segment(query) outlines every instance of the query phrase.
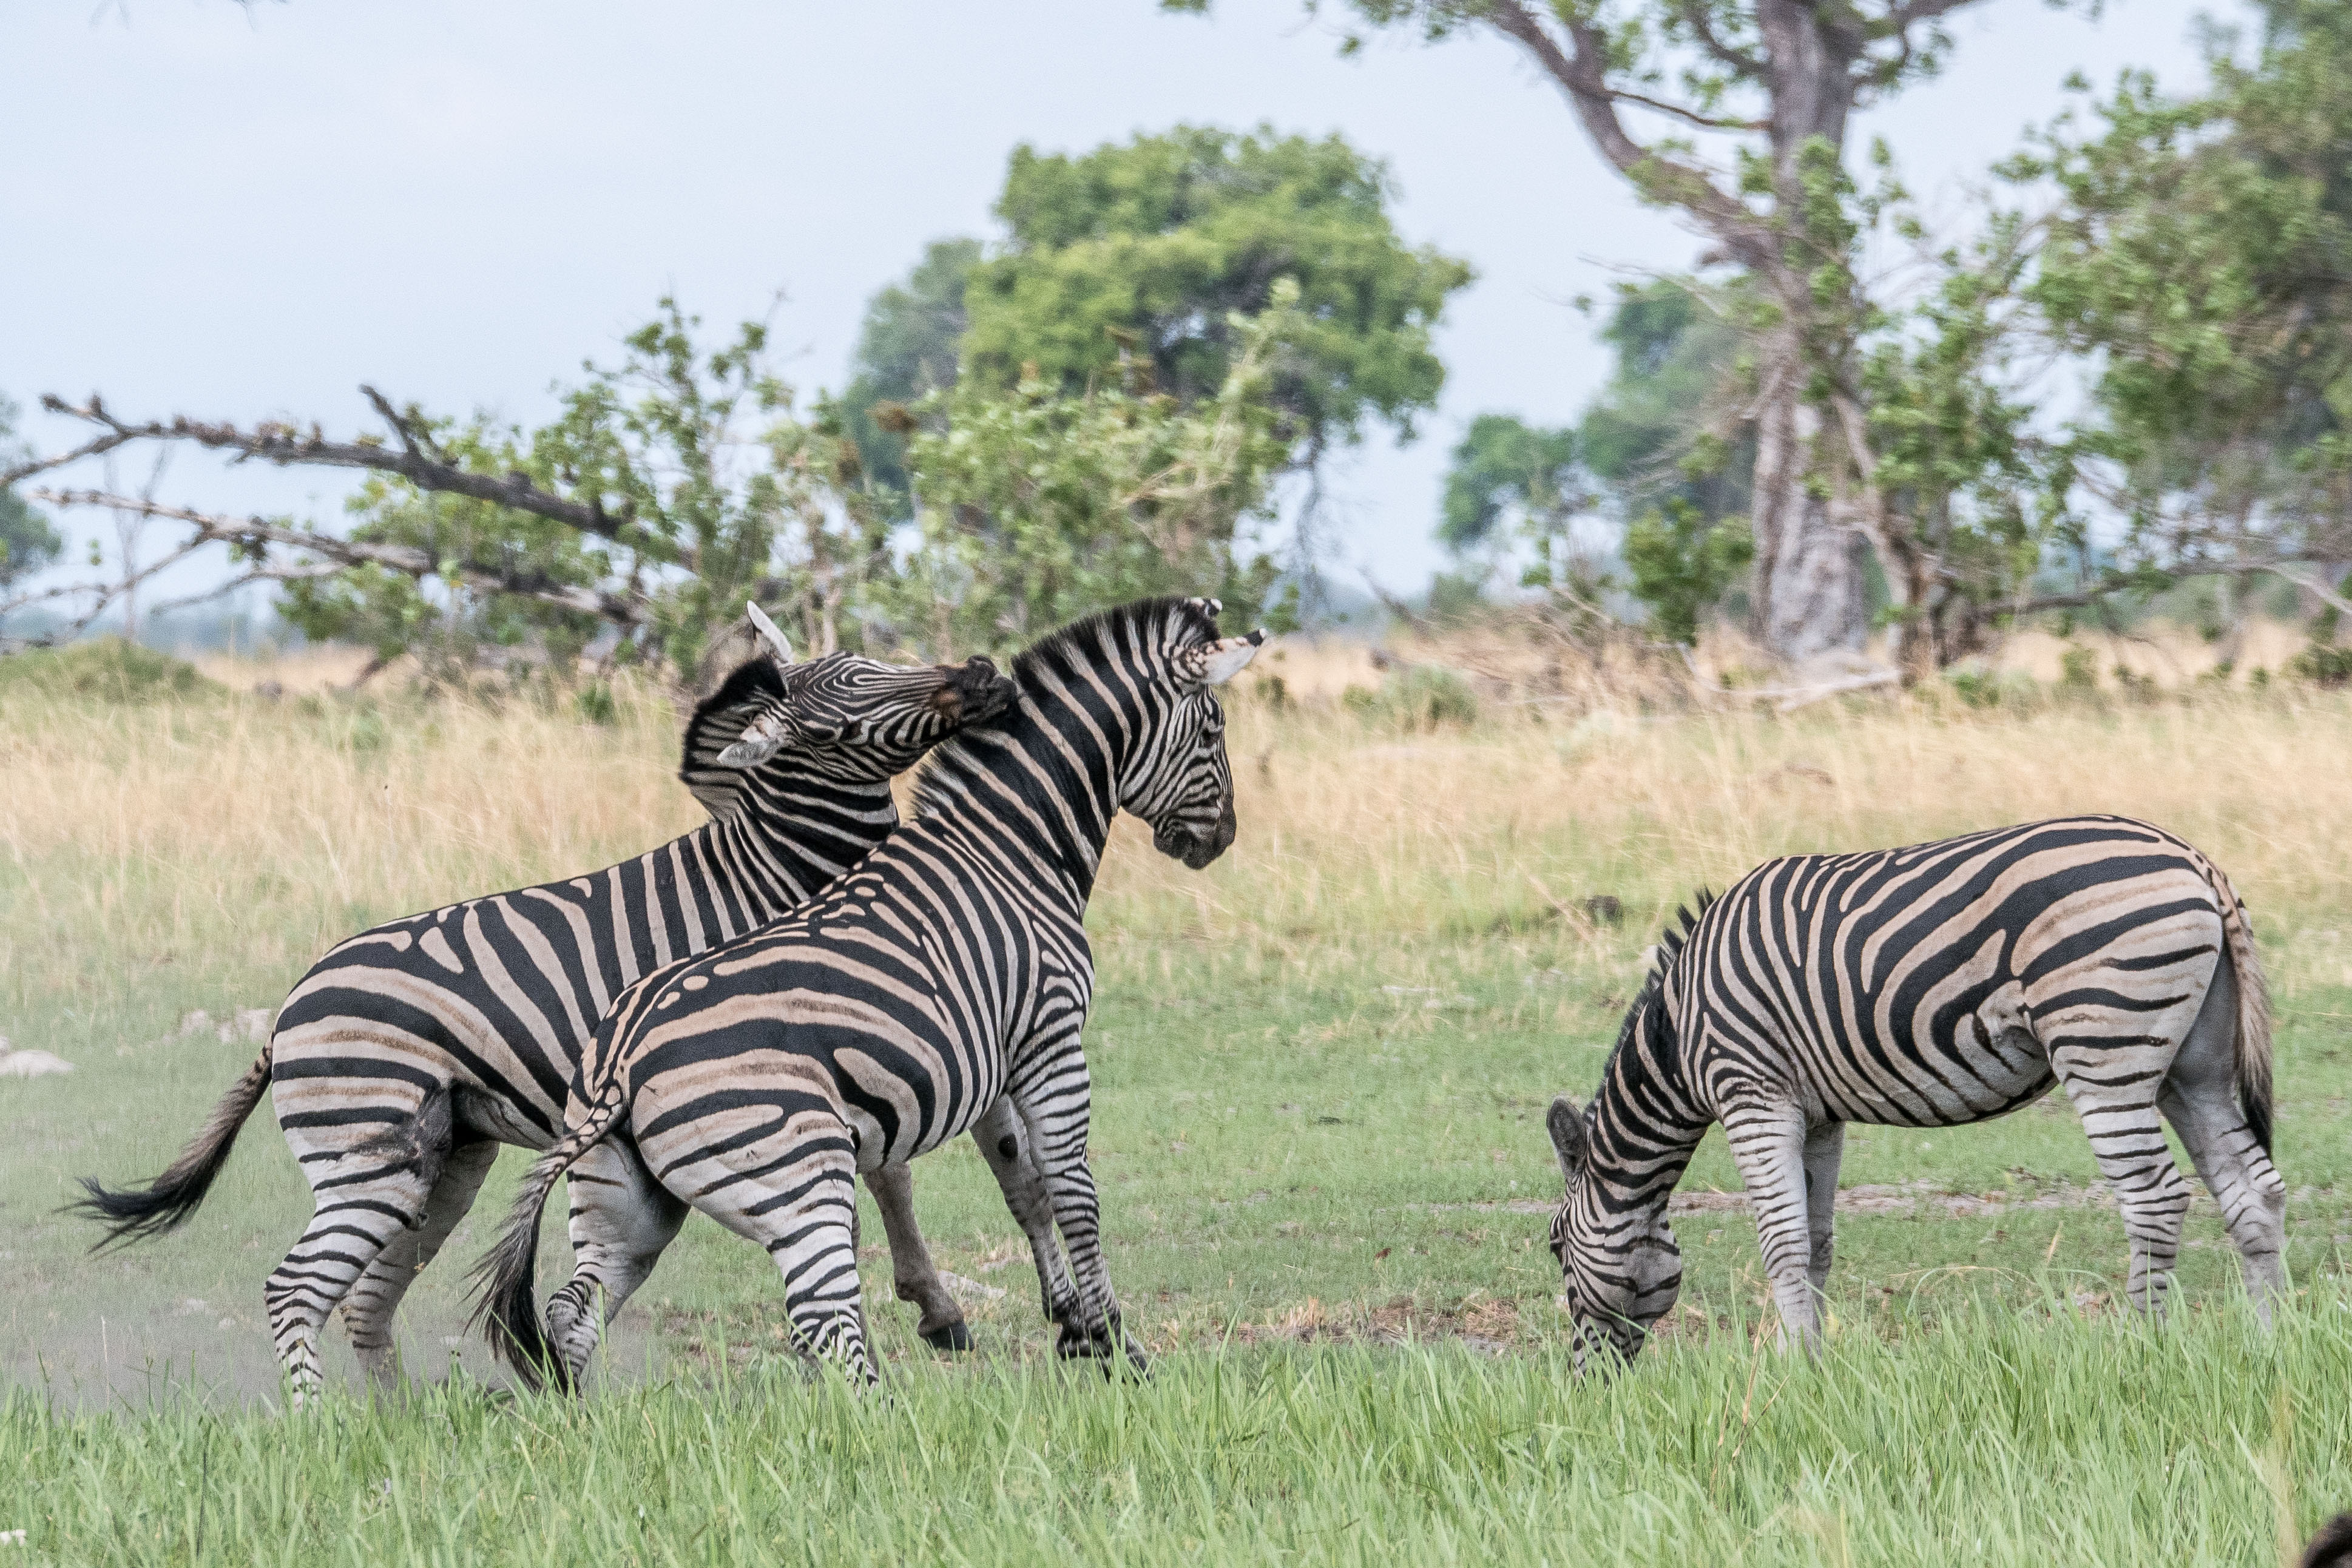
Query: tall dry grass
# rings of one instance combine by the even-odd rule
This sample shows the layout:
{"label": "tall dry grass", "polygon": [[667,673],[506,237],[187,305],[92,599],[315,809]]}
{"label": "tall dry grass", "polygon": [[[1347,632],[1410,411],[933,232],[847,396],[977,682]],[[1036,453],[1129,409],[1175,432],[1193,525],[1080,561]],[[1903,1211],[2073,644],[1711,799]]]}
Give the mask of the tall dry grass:
{"label": "tall dry grass", "polygon": [[[1119,833],[1097,897],[1095,928],[1113,949],[1128,936],[1235,942],[1270,955],[1408,947],[1425,936],[1580,922],[1583,900],[1606,893],[1625,905],[1627,928],[1592,935],[1619,962],[1695,884],[1719,886],[1771,854],[1891,845],[2067,811],[2110,811],[2147,817],[2203,846],[2240,881],[2284,979],[2351,983],[2352,874],[2336,841],[2352,806],[2352,700],[2275,684],[2266,694],[2209,689],[2139,706],[2114,699],[1979,711],[1944,696],[1825,704],[1782,719],[1753,711],[1548,718],[1542,707],[1501,708],[1468,728],[1408,731],[1318,700],[1280,706],[1238,692],[1231,739],[1244,832],[1235,851],[1203,877],[1154,856],[1131,823]],[[8,1007],[96,1000],[122,989],[94,965],[174,966],[258,1002],[331,942],[376,920],[521,883],[572,875],[646,847],[694,825],[698,809],[674,779],[677,714],[657,693],[625,690],[614,723],[588,724],[567,707],[219,695],[201,701],[89,707],[20,692],[0,698],[0,993]]]}

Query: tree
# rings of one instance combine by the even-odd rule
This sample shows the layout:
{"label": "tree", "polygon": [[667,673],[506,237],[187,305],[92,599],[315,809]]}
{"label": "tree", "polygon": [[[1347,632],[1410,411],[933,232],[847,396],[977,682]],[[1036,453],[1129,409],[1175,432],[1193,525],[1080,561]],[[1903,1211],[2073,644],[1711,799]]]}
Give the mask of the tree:
{"label": "tree", "polygon": [[[768,605],[807,650],[1003,647],[1066,617],[1151,592],[1222,593],[1245,613],[1267,600],[1275,568],[1247,556],[1246,521],[1263,514],[1268,484],[1288,452],[1268,390],[1299,317],[1296,285],[1276,280],[1266,313],[1225,323],[1237,350],[1217,395],[1192,405],[1142,386],[1105,385],[1071,395],[1038,378],[1004,392],[972,382],[874,412],[909,444],[908,476],[923,524],[910,552],[893,537],[899,498],[870,482],[837,404],[820,395],[805,410],[766,366],[766,328],[751,322],[713,348],[674,300],[625,342],[623,358],[562,392],[558,417],[534,431],[430,416],[363,389],[390,434],[333,440],[313,426],[121,419],[96,395],[80,405],[44,401],[98,432],[77,448],[0,468],[0,488],[134,447],[194,445],[244,459],[362,472],[347,535],[284,517],[227,516],[92,489],[31,491],[56,505],[104,508],[185,526],[181,543],[143,573],[219,546],[238,564],[228,588],[257,581],[285,584],[287,616],[311,635],[364,641],[383,661],[406,651],[455,671],[493,648],[522,648],[561,668],[594,642],[610,659],[659,661],[689,677],[710,637],[752,598]],[[86,600],[89,619],[127,592],[128,581],[55,589]]]}
{"label": "tree", "polygon": [[[42,569],[60,554],[63,543],[46,518],[9,488],[0,487],[0,592]],[[15,422],[18,409],[12,401],[0,395],[0,461],[16,457]],[[5,612],[5,603],[0,600],[0,612]]]}
{"label": "tree", "polygon": [[903,436],[876,422],[877,405],[904,405],[955,385],[966,320],[964,300],[969,279],[982,252],[979,240],[950,237],[932,243],[904,282],[886,288],[868,303],[853,355],[851,380],[838,399],[845,428],[858,447],[870,478],[901,495],[908,489]]}
{"label": "tree", "polygon": [[967,290],[962,373],[1001,390],[1035,375],[1067,394],[1124,379],[1126,364],[1147,367],[1153,386],[1186,404],[1223,395],[1239,344],[1233,323],[1267,311],[1278,279],[1293,279],[1300,300],[1280,362],[1266,368],[1282,434],[1312,459],[1331,444],[1359,441],[1368,420],[1379,419],[1409,439],[1418,415],[1434,405],[1444,374],[1430,340],[1448,297],[1472,280],[1466,263],[1401,241],[1386,211],[1394,191],[1386,169],[1334,135],[1321,140],[1183,127],[1074,157],[1016,148],[996,210],[1008,229],[1004,245],[973,269]]}
{"label": "tree", "polygon": [[1623,530],[1624,585],[1648,610],[1663,639],[1687,644],[1753,558],[1744,512],[1753,446],[1722,430],[1732,423],[1740,336],[1683,280],[1664,279],[1622,290],[1601,335],[1617,355],[1614,374],[1572,429],[1541,430],[1506,415],[1481,415],[1454,454],[1438,537],[1458,554],[1486,550],[1514,531],[1533,546],[1521,585],[1544,588],[1590,616],[1610,582],[1569,542],[1571,522],[1598,507]]}
{"label": "tree", "polygon": [[[1756,289],[1755,352],[1747,421],[1756,445],[1751,513],[1756,556],[1751,613],[1766,645],[1790,658],[1859,643],[1867,626],[1859,533],[1887,551],[1895,520],[1875,519],[1876,531],[1842,510],[1868,495],[1865,387],[1861,343],[1874,314],[1854,271],[1857,197],[1843,163],[1852,112],[1935,70],[1949,46],[1937,21],[1976,0],[1345,0],[1364,29],[1412,28],[1431,41],[1478,28],[1507,38],[1564,93],[1589,141],[1645,200],[1682,211],[1711,237],[1713,259],[1740,269]],[[1730,169],[1709,166],[1688,136],[1696,130],[1731,151]],[[1628,111],[1672,123],[1679,132],[1643,139]],[[1172,11],[1205,11],[1211,0],[1161,0]]]}
{"label": "tree", "polygon": [[1213,594],[1240,621],[1284,626],[1289,609],[1271,600],[1277,570],[1270,555],[1245,556],[1245,527],[1265,516],[1270,484],[1290,450],[1268,392],[1285,348],[1302,326],[1297,286],[1282,279],[1269,289],[1268,309],[1253,318],[1235,313],[1223,326],[1234,349],[1214,395],[1189,402],[1150,387],[1141,371],[1069,396],[1038,373],[1004,393],[968,376],[952,390],[935,392],[904,415],[923,524],[923,543],[909,562],[896,601],[908,631],[922,628],[934,649],[1011,648],[1081,613],[1145,594]]}
{"label": "tree", "polygon": [[2104,127],[2077,140],[2064,121],[2009,170],[2021,179],[2053,179],[2063,195],[2030,289],[2062,345],[2096,363],[2095,414],[2079,443],[2086,480],[2130,521],[2116,574],[2137,584],[2201,569],[2257,570],[2273,562],[2309,587],[2315,580],[2293,563],[2352,561],[2352,13],[2315,0],[2269,0],[2259,52],[2246,64],[2218,46],[2210,57],[2211,89],[2192,99],[2167,99],[2145,73],[2129,75],[2097,111]]}

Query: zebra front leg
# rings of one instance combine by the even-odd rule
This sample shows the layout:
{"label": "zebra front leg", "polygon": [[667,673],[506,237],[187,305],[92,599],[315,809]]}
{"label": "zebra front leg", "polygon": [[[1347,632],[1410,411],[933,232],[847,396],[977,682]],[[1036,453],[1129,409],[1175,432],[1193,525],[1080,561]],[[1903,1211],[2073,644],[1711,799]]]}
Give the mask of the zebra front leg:
{"label": "zebra front leg", "polygon": [[1731,1109],[1722,1118],[1729,1146],[1756,1215],[1764,1266],[1782,1324],[1781,1344],[1799,1344],[1810,1352],[1817,1347],[1819,1336],[1815,1291],[1810,1273],[1812,1248],[1805,1155],[1808,1138],[1804,1114],[1795,1107],[1763,1104]]}
{"label": "zebra front leg", "polygon": [[865,1173],[865,1180],[883,1221],[893,1268],[894,1290],[898,1300],[918,1305],[920,1310],[917,1331],[919,1338],[935,1349],[952,1352],[969,1351],[972,1342],[963,1311],[945,1288],[919,1228],[913,1209],[910,1166],[905,1163],[885,1164]]}
{"label": "zebra front leg", "polygon": [[1834,1253],[1834,1206],[1845,1129],[1843,1121],[1825,1121],[1807,1129],[1802,1156],[1809,1219],[1808,1281],[1816,1300],[1823,1297]]}
{"label": "zebra front leg", "polygon": [[1056,1322],[1076,1320],[1078,1294],[1055,1235],[1052,1198],[1045,1183],[1026,1152],[1021,1119],[1010,1098],[1002,1096],[973,1129],[972,1135],[997,1180],[1010,1210],[1031,1246],[1039,1281],[1044,1316]]}
{"label": "zebra front leg", "polygon": [[590,1148],[566,1173],[569,1204],[569,1233],[576,1261],[570,1280],[549,1299],[544,1310],[549,1338],[571,1372],[572,1387],[580,1388],[605,1326],[650,1274],[689,1212],[688,1205],[657,1184],[632,1146],[616,1137]]}
{"label": "zebra front leg", "polygon": [[373,1387],[387,1392],[399,1384],[401,1370],[394,1336],[395,1311],[415,1277],[431,1262],[468,1210],[497,1156],[499,1145],[493,1140],[484,1139],[455,1146],[425,1200],[422,1227],[399,1234],[382,1250],[345,1299],[341,1311],[355,1352]]}

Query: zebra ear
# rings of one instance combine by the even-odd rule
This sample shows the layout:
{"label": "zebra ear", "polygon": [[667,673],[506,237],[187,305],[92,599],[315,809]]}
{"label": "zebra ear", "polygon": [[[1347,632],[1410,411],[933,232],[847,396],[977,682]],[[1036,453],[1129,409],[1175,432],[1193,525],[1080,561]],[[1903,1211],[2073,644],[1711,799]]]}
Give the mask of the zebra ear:
{"label": "zebra ear", "polygon": [[1585,1163],[1588,1152],[1588,1137],[1583,1112],[1570,1097],[1562,1096],[1553,1100],[1547,1115],[1547,1128],[1559,1162],[1565,1178],[1572,1182],[1578,1178]]}
{"label": "zebra ear", "polygon": [[1201,679],[1205,685],[1215,686],[1227,683],[1253,660],[1265,638],[1265,632],[1261,628],[1244,637],[1223,639],[1208,647],[1201,667]]}
{"label": "zebra ear", "polygon": [[720,752],[717,760],[720,765],[740,769],[756,767],[768,760],[782,748],[789,737],[789,727],[782,714],[770,710],[761,713],[746,725],[739,739]]}
{"label": "zebra ear", "polygon": [[747,616],[760,640],[776,664],[781,667],[789,667],[793,661],[793,653],[788,640],[781,630],[756,603],[747,602]]}

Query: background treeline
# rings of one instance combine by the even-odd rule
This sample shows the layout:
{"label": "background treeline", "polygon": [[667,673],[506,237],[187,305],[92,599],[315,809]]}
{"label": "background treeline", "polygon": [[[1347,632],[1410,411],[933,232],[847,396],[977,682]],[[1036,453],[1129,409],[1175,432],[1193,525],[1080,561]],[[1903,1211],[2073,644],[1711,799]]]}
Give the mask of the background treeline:
{"label": "background treeline", "polygon": [[[1955,232],[1934,232],[1900,181],[1896,149],[1846,146],[1850,115],[1927,75],[1952,46],[1937,19],[1974,0],[1790,10],[1781,0],[1674,0],[1533,10],[1505,0],[1348,0],[1349,47],[1384,29],[1500,33],[1564,89],[1584,134],[1647,201],[1679,210],[1712,240],[1694,271],[1628,284],[1600,315],[1615,372],[1580,419],[1556,427],[1491,411],[1460,435],[1435,529],[1456,561],[1414,614],[1504,613],[1570,639],[1674,649],[1727,617],[1783,659],[1860,646],[1878,633],[1906,676],[1967,658],[2020,617],[2053,612],[2118,624],[2189,582],[2215,636],[2282,584],[2333,614],[2351,550],[2352,15],[2314,0],[2261,0],[2248,32],[2212,35],[2209,87],[2184,98],[2131,73],[2026,139]],[[942,238],[871,302],[845,386],[804,395],[776,375],[763,323],[720,331],[667,299],[610,363],[589,363],[537,429],[374,401],[384,432],[340,442],[311,427],[125,421],[100,402],[51,405],[89,426],[81,448],[15,461],[0,496],[0,614],[63,605],[62,631],[137,601],[137,579],[26,587],[60,546],[39,507],[98,507],[184,531],[176,552],[224,547],[301,632],[463,669],[494,650],[692,668],[719,622],[756,596],[814,649],[1003,649],[1089,607],[1149,592],[1216,593],[1243,618],[1284,627],[1323,609],[1331,539],[1319,482],[1332,456],[1376,436],[1414,437],[1444,384],[1433,333],[1470,267],[1398,234],[1388,171],[1340,139],[1185,127],[1075,155],[1014,152],[989,238]],[[123,447],[162,444],[364,472],[345,527],[199,513],[141,494],[64,488],[50,471]],[[1688,132],[1639,141],[1628,106]]]}

